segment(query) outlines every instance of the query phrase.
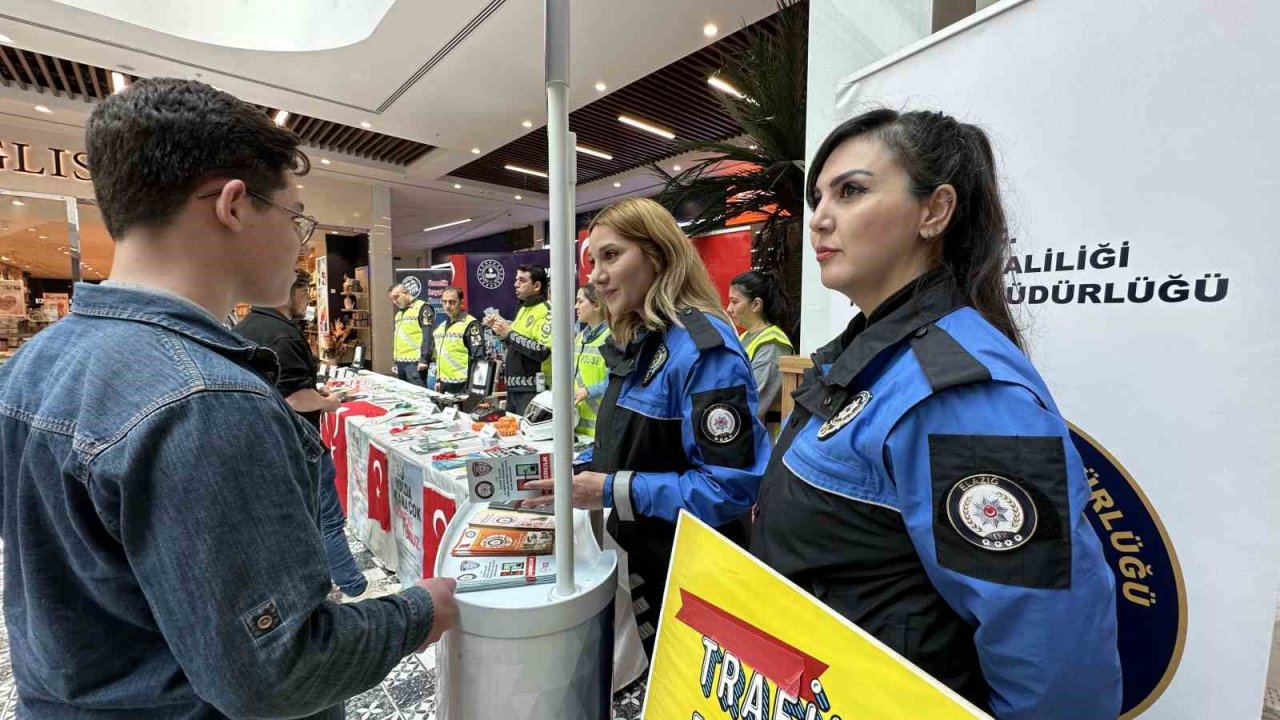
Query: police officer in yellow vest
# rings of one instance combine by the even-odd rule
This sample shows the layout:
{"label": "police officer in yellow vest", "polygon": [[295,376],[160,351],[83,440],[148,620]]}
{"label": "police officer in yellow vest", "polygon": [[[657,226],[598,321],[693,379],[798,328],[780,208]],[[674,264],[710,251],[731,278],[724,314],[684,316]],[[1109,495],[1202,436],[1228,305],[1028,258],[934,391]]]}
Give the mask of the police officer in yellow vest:
{"label": "police officer in yellow vest", "polygon": [[608,325],[608,311],[594,283],[587,283],[578,290],[575,307],[578,319],[584,326],[575,341],[575,399],[580,419],[575,430],[576,435],[594,439],[597,416],[601,399],[608,387],[608,370],[601,349],[611,337]]}
{"label": "police officer in yellow vest", "polygon": [[474,362],[484,356],[484,343],[480,324],[475,318],[465,313],[463,306],[464,292],[459,288],[450,286],[444,289],[441,296],[442,308],[448,318],[440,323],[434,331],[434,343],[437,381],[436,390],[446,393],[457,394],[465,392]]}
{"label": "police officer in yellow vest", "polygon": [[778,325],[782,318],[784,305],[779,281],[771,275],[757,271],[748,271],[733,278],[730,283],[727,312],[737,326],[744,328],[740,338],[750,361],[759,396],[758,415],[765,422],[781,422],[781,417],[766,417],[769,410],[780,395],[782,384],[779,362],[780,356],[794,354],[794,348],[788,336]]}
{"label": "police officer in yellow vest", "polygon": [[522,415],[526,406],[538,392],[551,387],[551,327],[550,308],[547,298],[549,290],[549,278],[545,268],[532,265],[521,265],[516,272],[515,290],[521,306],[513,323],[498,316],[487,316],[484,323],[506,342],[505,373],[507,392],[507,411]]}
{"label": "police officer in yellow vest", "polygon": [[408,293],[403,284],[398,283],[389,287],[389,296],[396,309],[393,320],[394,335],[393,342],[393,354],[396,378],[418,385],[424,385],[426,373],[433,351],[433,339],[430,331],[434,317],[434,312],[430,305]]}

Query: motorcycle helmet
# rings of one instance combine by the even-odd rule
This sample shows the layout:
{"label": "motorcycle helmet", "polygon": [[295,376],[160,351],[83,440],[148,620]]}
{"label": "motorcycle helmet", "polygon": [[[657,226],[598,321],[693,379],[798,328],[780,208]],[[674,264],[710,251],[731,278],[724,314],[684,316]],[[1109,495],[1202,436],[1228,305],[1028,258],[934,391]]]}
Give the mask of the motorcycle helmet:
{"label": "motorcycle helmet", "polygon": [[[527,439],[535,441],[550,440],[554,438],[554,423],[552,403],[552,391],[548,390],[539,393],[530,401],[520,421],[520,428],[522,433]],[[571,426],[576,427],[578,420],[578,414],[575,404]]]}

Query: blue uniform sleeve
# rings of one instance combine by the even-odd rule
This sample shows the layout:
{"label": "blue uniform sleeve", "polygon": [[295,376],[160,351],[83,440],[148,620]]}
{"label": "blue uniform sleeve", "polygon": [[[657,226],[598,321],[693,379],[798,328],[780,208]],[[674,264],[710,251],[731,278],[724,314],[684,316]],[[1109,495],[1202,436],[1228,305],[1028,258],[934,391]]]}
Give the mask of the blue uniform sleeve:
{"label": "blue uniform sleeve", "polygon": [[[674,522],[682,508],[715,527],[744,515],[754,505],[771,450],[768,434],[756,416],[757,396],[749,365],[743,356],[726,347],[716,347],[701,353],[690,368],[682,397],[682,445],[693,467],[683,472],[653,472],[617,473],[605,483],[605,504],[616,507],[622,520],[629,514],[658,517]],[[620,499],[624,502],[620,508],[615,501]]]}
{"label": "blue uniform sleeve", "polygon": [[1082,463],[1071,444],[1064,420],[1043,407],[1027,389],[1011,384],[990,382],[956,387],[929,398],[909,412],[887,437],[884,461],[897,487],[905,524],[929,578],[950,606],[975,629],[975,640],[984,677],[992,689],[990,706],[996,718],[1077,720],[1118,717],[1121,705],[1121,674],[1118,654],[1114,579],[1104,560],[1101,543],[1083,515],[1089,492]]}
{"label": "blue uniform sleeve", "polygon": [[588,398],[593,399],[601,399],[607,390],[609,383],[608,379],[599,383],[590,386],[586,388]]}

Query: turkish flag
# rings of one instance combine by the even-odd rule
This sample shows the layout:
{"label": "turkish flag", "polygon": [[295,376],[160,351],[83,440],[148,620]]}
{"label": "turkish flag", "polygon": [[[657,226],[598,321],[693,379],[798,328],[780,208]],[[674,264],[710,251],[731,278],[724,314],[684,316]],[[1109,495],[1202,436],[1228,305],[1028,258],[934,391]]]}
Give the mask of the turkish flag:
{"label": "turkish flag", "polygon": [[423,526],[422,530],[423,546],[423,562],[422,575],[423,579],[434,577],[434,566],[436,557],[445,535],[448,523],[456,512],[456,504],[453,499],[424,484],[423,491]]}
{"label": "turkish flag", "polygon": [[370,443],[368,458],[368,470],[367,474],[368,490],[368,515],[371,520],[377,521],[384,532],[390,532],[391,526],[391,509],[387,460],[386,452],[374,443]]}
{"label": "turkish flag", "polygon": [[386,410],[374,404],[362,401],[354,401],[343,404],[336,412],[322,414],[321,425],[322,440],[329,449],[336,470],[335,483],[338,493],[338,498],[344,514],[347,512],[348,491],[347,445],[345,427],[347,418],[355,416],[376,417],[387,414]]}

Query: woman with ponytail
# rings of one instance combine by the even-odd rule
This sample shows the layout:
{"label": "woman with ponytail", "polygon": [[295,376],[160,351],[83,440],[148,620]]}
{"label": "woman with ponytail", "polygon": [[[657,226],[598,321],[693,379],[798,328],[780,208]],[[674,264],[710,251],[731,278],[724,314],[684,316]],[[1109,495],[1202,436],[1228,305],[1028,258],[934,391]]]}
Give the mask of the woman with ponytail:
{"label": "woman with ponytail", "polygon": [[937,679],[998,718],[1117,718],[1122,688],[1117,643],[1115,580],[1084,511],[1091,495],[1083,465],[1049,390],[1027,356],[1004,294],[1003,275],[1009,243],[992,148],[983,130],[940,113],[875,110],[842,123],[822,144],[809,168],[806,197],[813,211],[809,225],[822,283],[862,310],[838,337],[816,352],[765,476],[753,530],[752,550],[758,557]]}
{"label": "woman with ponytail", "polygon": [[793,344],[783,328],[784,304],[779,281],[771,275],[757,271],[748,271],[733,278],[730,284],[727,313],[737,326],[743,329],[740,340],[746,351],[759,395],[759,418],[776,424],[781,418],[767,418],[768,412],[780,394],[782,383],[779,359],[794,352]]}

